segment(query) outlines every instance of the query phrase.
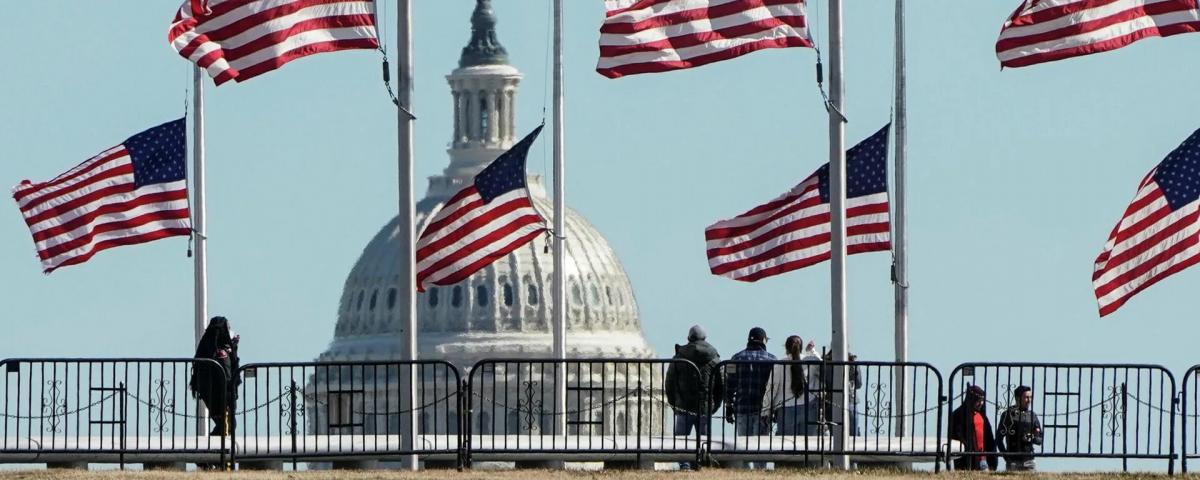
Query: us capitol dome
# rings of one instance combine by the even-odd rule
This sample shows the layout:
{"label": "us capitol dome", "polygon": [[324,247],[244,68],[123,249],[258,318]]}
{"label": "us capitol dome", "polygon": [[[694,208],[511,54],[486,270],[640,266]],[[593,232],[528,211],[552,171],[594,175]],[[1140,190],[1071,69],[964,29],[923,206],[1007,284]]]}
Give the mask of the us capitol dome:
{"label": "us capitol dome", "polygon": [[[552,289],[553,257],[547,237],[540,237],[455,285],[432,287],[417,296],[418,360],[445,360],[460,368],[465,376],[470,366],[480,359],[548,357],[552,354]],[[459,60],[459,67],[446,77],[452,93],[454,116],[453,134],[448,151],[450,162],[441,174],[430,178],[427,196],[417,203],[416,231],[422,231],[435,208],[473,180],[474,176],[517,141],[524,132],[515,125],[515,101],[522,74],[508,63],[507,53],[496,37],[494,15],[489,0],[478,0],[471,19],[472,35]],[[633,288],[615,252],[600,232],[581,215],[569,209],[566,213],[566,341],[568,358],[651,358],[655,353],[645,340]],[[319,361],[389,360],[402,358],[402,312],[397,311],[398,219],[393,219],[372,238],[351,270],[340,299],[333,341]],[[554,209],[539,175],[528,175],[528,185],[536,208],[549,218]]]}

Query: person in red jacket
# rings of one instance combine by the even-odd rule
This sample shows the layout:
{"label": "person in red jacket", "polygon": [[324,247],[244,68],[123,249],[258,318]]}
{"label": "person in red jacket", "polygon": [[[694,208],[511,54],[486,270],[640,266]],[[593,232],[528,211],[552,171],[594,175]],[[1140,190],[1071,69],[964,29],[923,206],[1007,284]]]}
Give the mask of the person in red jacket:
{"label": "person in red jacket", "polygon": [[961,442],[961,451],[965,454],[954,460],[954,468],[960,470],[996,470],[998,465],[997,450],[993,430],[984,410],[986,393],[980,386],[972,385],[967,388],[962,405],[952,412],[949,428],[949,439]]}

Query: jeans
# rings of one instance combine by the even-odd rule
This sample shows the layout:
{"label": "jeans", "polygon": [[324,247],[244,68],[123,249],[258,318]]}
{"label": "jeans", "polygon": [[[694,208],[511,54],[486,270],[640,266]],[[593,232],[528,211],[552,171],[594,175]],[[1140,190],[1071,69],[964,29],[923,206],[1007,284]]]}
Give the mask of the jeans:
{"label": "jeans", "polygon": [[851,407],[848,412],[849,418],[849,426],[848,435],[853,436],[858,436],[862,434],[858,431],[857,418],[857,403],[853,403]]}
{"label": "jeans", "polygon": [[[735,435],[748,437],[751,436],[765,436],[770,434],[770,425],[767,419],[762,417],[757,413],[749,414],[737,414],[735,418]],[[749,469],[766,469],[766,462],[746,462]],[[759,447],[760,443],[759,438],[753,441],[747,440],[744,445],[753,449]]]}
{"label": "jeans", "polygon": [[[695,427],[700,435],[707,435],[709,431],[708,417],[678,412],[674,412],[674,427],[673,434],[676,436],[691,436],[693,427]],[[680,462],[679,466],[681,470],[691,470],[696,468],[695,462]]]}
{"label": "jeans", "polygon": [[674,415],[674,429],[673,434],[676,436],[686,436],[691,434],[693,426],[697,429],[700,435],[707,435],[710,427],[706,421],[706,417],[690,414],[676,412]]}
{"label": "jeans", "polygon": [[777,426],[776,434],[781,435],[817,435],[819,431],[820,414],[817,402],[809,402],[802,405],[795,405],[778,408],[774,411],[775,417],[774,422]]}

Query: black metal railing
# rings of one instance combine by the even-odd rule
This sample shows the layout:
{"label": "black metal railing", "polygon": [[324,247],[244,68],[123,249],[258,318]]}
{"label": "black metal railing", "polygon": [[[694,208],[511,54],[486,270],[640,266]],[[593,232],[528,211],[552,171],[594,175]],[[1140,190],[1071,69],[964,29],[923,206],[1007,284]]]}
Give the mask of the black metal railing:
{"label": "black metal railing", "polygon": [[[937,459],[941,457],[942,376],[933,366],[922,363],[786,361],[725,361],[718,365],[722,408],[712,415],[714,431],[707,439],[707,449],[716,461],[766,459],[789,455],[795,463],[819,464],[829,460],[829,456],[847,455],[858,461]],[[839,395],[843,390],[836,379],[845,371],[849,402],[843,411]],[[844,430],[846,434],[845,444],[839,448],[836,441]]]}
{"label": "black metal railing", "polygon": [[[604,453],[612,460],[641,461],[654,459],[699,462],[702,429],[683,427],[700,425],[704,417],[702,413],[673,408],[663,387],[669,375],[701,377],[696,366],[684,360],[614,359],[548,360],[484,360],[473,365],[466,386],[470,405],[465,446],[469,463],[473,454],[553,454],[563,455]],[[556,406],[556,395],[563,395],[563,405]]]}
{"label": "black metal railing", "polygon": [[[1033,432],[1019,432],[1003,424],[1002,416],[1011,408],[1018,408],[1013,393],[1020,385],[1032,388],[1031,410],[1040,418],[1041,428],[1026,444],[1040,434],[1040,444],[1032,444],[1032,458],[1064,457],[1096,459],[1120,459],[1123,470],[1128,470],[1130,459],[1164,459],[1168,461],[1168,473],[1173,473],[1175,453],[1176,382],[1173,375],[1163,367],[1154,365],[1037,363],[968,363],[957,366],[951,374],[947,395],[955,411],[964,403],[965,391],[972,384],[985,390],[983,415],[997,423],[992,426],[999,435],[1015,435]],[[964,447],[954,450],[960,467],[972,456],[999,463],[997,455],[984,449]],[[948,438],[961,445],[955,431],[964,421],[955,422],[953,410],[948,416]],[[1015,418],[1016,414],[1011,412],[1007,418]]]}
{"label": "black metal railing", "polygon": [[1200,384],[1197,377],[1200,373],[1200,365],[1195,365],[1187,370],[1183,378],[1180,399],[1182,403],[1180,408],[1181,414],[1180,422],[1181,426],[1181,443],[1180,448],[1181,468],[1183,473],[1188,473],[1188,459],[1200,458]]}
{"label": "black metal railing", "polygon": [[176,458],[191,458],[199,462],[224,463],[227,450],[224,436],[208,436],[208,421],[204,413],[203,402],[194,398],[188,388],[193,372],[200,371],[213,380],[213,389],[224,390],[228,375],[219,364],[211,360],[179,359],[62,359],[9,359],[0,361],[0,393],[3,397],[0,407],[0,452],[7,457],[4,461],[20,461],[25,455],[45,461],[61,456],[80,455],[97,462],[120,464]]}
{"label": "black metal railing", "polygon": [[[438,455],[457,461],[462,458],[460,414],[464,409],[460,372],[450,363],[439,361],[362,361],[354,362],[256,363],[240,368],[243,382],[238,390],[242,407],[237,414],[239,427],[234,433],[235,459],[247,461],[273,459],[288,459],[294,462],[351,457],[385,458],[411,454]],[[404,396],[411,375],[416,377],[416,390],[411,397]],[[411,443],[407,442],[409,421],[415,422],[417,434]]]}
{"label": "black metal railing", "polygon": [[[1003,457],[1006,453],[968,447],[953,410],[963,404],[966,387],[976,384],[987,391],[982,413],[993,422],[991,433],[1005,437],[1018,431],[1002,419],[1016,403],[1013,390],[1022,385],[1032,388],[1031,411],[1040,416],[1040,440],[1027,455],[1033,458],[1113,459],[1125,470],[1163,459],[1173,474],[1176,451],[1175,424],[1179,420],[1183,468],[1200,454],[1200,365],[1188,370],[1178,391],[1173,374],[1157,365],[1022,363],[967,363],[954,368],[948,383],[930,364],[882,362],[722,362],[710,375],[685,360],[609,359],[561,360],[539,359],[484,360],[474,365],[465,380],[453,365],[441,361],[265,363],[246,365],[229,378],[217,361],[188,359],[62,359],[0,360],[0,463],[93,462],[98,463],[189,462],[219,465],[231,457],[243,461],[399,460],[407,454],[463,466],[473,460],[569,460],[713,462],[744,461],[823,463],[843,454],[858,462],[934,460],[934,464]],[[213,380],[213,392],[233,384],[231,436],[212,435],[204,401],[193,397],[188,384],[197,370]],[[409,444],[407,422],[412,420],[417,433]],[[847,440],[840,449],[833,440],[844,432]],[[410,375],[415,376],[416,391],[407,390]],[[838,402],[844,389],[850,403]]]}

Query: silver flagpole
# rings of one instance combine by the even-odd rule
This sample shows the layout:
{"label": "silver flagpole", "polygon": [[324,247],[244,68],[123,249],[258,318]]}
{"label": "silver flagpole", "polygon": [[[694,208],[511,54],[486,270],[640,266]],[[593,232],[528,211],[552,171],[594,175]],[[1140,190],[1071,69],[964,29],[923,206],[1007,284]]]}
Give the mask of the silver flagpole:
{"label": "silver flagpole", "polygon": [[[194,278],[194,346],[198,344],[206,328],[208,319],[207,230],[205,195],[205,173],[203,80],[204,70],[197,66],[194,68],[193,103],[193,140],[192,211]],[[198,402],[198,412],[196,422],[197,434],[207,434],[207,408],[202,402]]]}
{"label": "silver flagpole", "polygon": [[[829,0],[830,57],[830,91],[829,126],[830,134],[829,151],[832,243],[831,241],[831,271],[832,355],[835,362],[847,362],[846,269],[846,237],[845,222],[846,170],[844,108],[842,0]],[[845,453],[848,438],[848,411],[849,403],[847,369],[843,366],[834,369],[834,385],[837,392],[833,409],[836,432],[833,437],[834,450]],[[849,457],[843,453],[834,457],[834,467],[849,470]]]}
{"label": "silver flagpole", "polygon": [[[401,316],[402,340],[402,361],[415,361],[417,357],[417,347],[415,247],[416,235],[415,229],[414,152],[414,129],[413,118],[407,113],[412,111],[413,83],[413,60],[411,0],[399,0],[397,13],[398,99],[401,108],[397,108],[398,127],[399,205],[398,226],[400,269],[401,274],[397,287],[402,292],[399,310]],[[400,409],[409,411],[401,416],[402,448],[410,452],[414,450],[418,424],[415,410],[417,385],[416,367],[407,368],[407,375],[401,375],[400,403]],[[405,469],[418,470],[418,459],[416,455],[402,456],[402,464]]]}
{"label": "silver flagpole", "polygon": [[[554,273],[553,278],[554,301],[553,312],[553,354],[555,359],[562,360],[566,358],[566,299],[565,276],[565,227],[564,142],[563,27],[563,0],[553,0],[554,17],[553,104],[553,154],[554,172],[553,187],[554,191],[553,246]],[[555,368],[555,426],[559,435],[566,436],[566,386],[565,363]]]}
{"label": "silver flagpole", "polygon": [[[906,216],[906,157],[907,153],[906,110],[906,88],[904,0],[896,0],[895,15],[895,176],[894,218],[895,234],[893,241],[894,263],[895,340],[895,362],[906,362],[908,358],[908,294]],[[901,367],[895,370],[895,396],[897,431],[898,436],[906,435],[907,389],[906,369]]]}

